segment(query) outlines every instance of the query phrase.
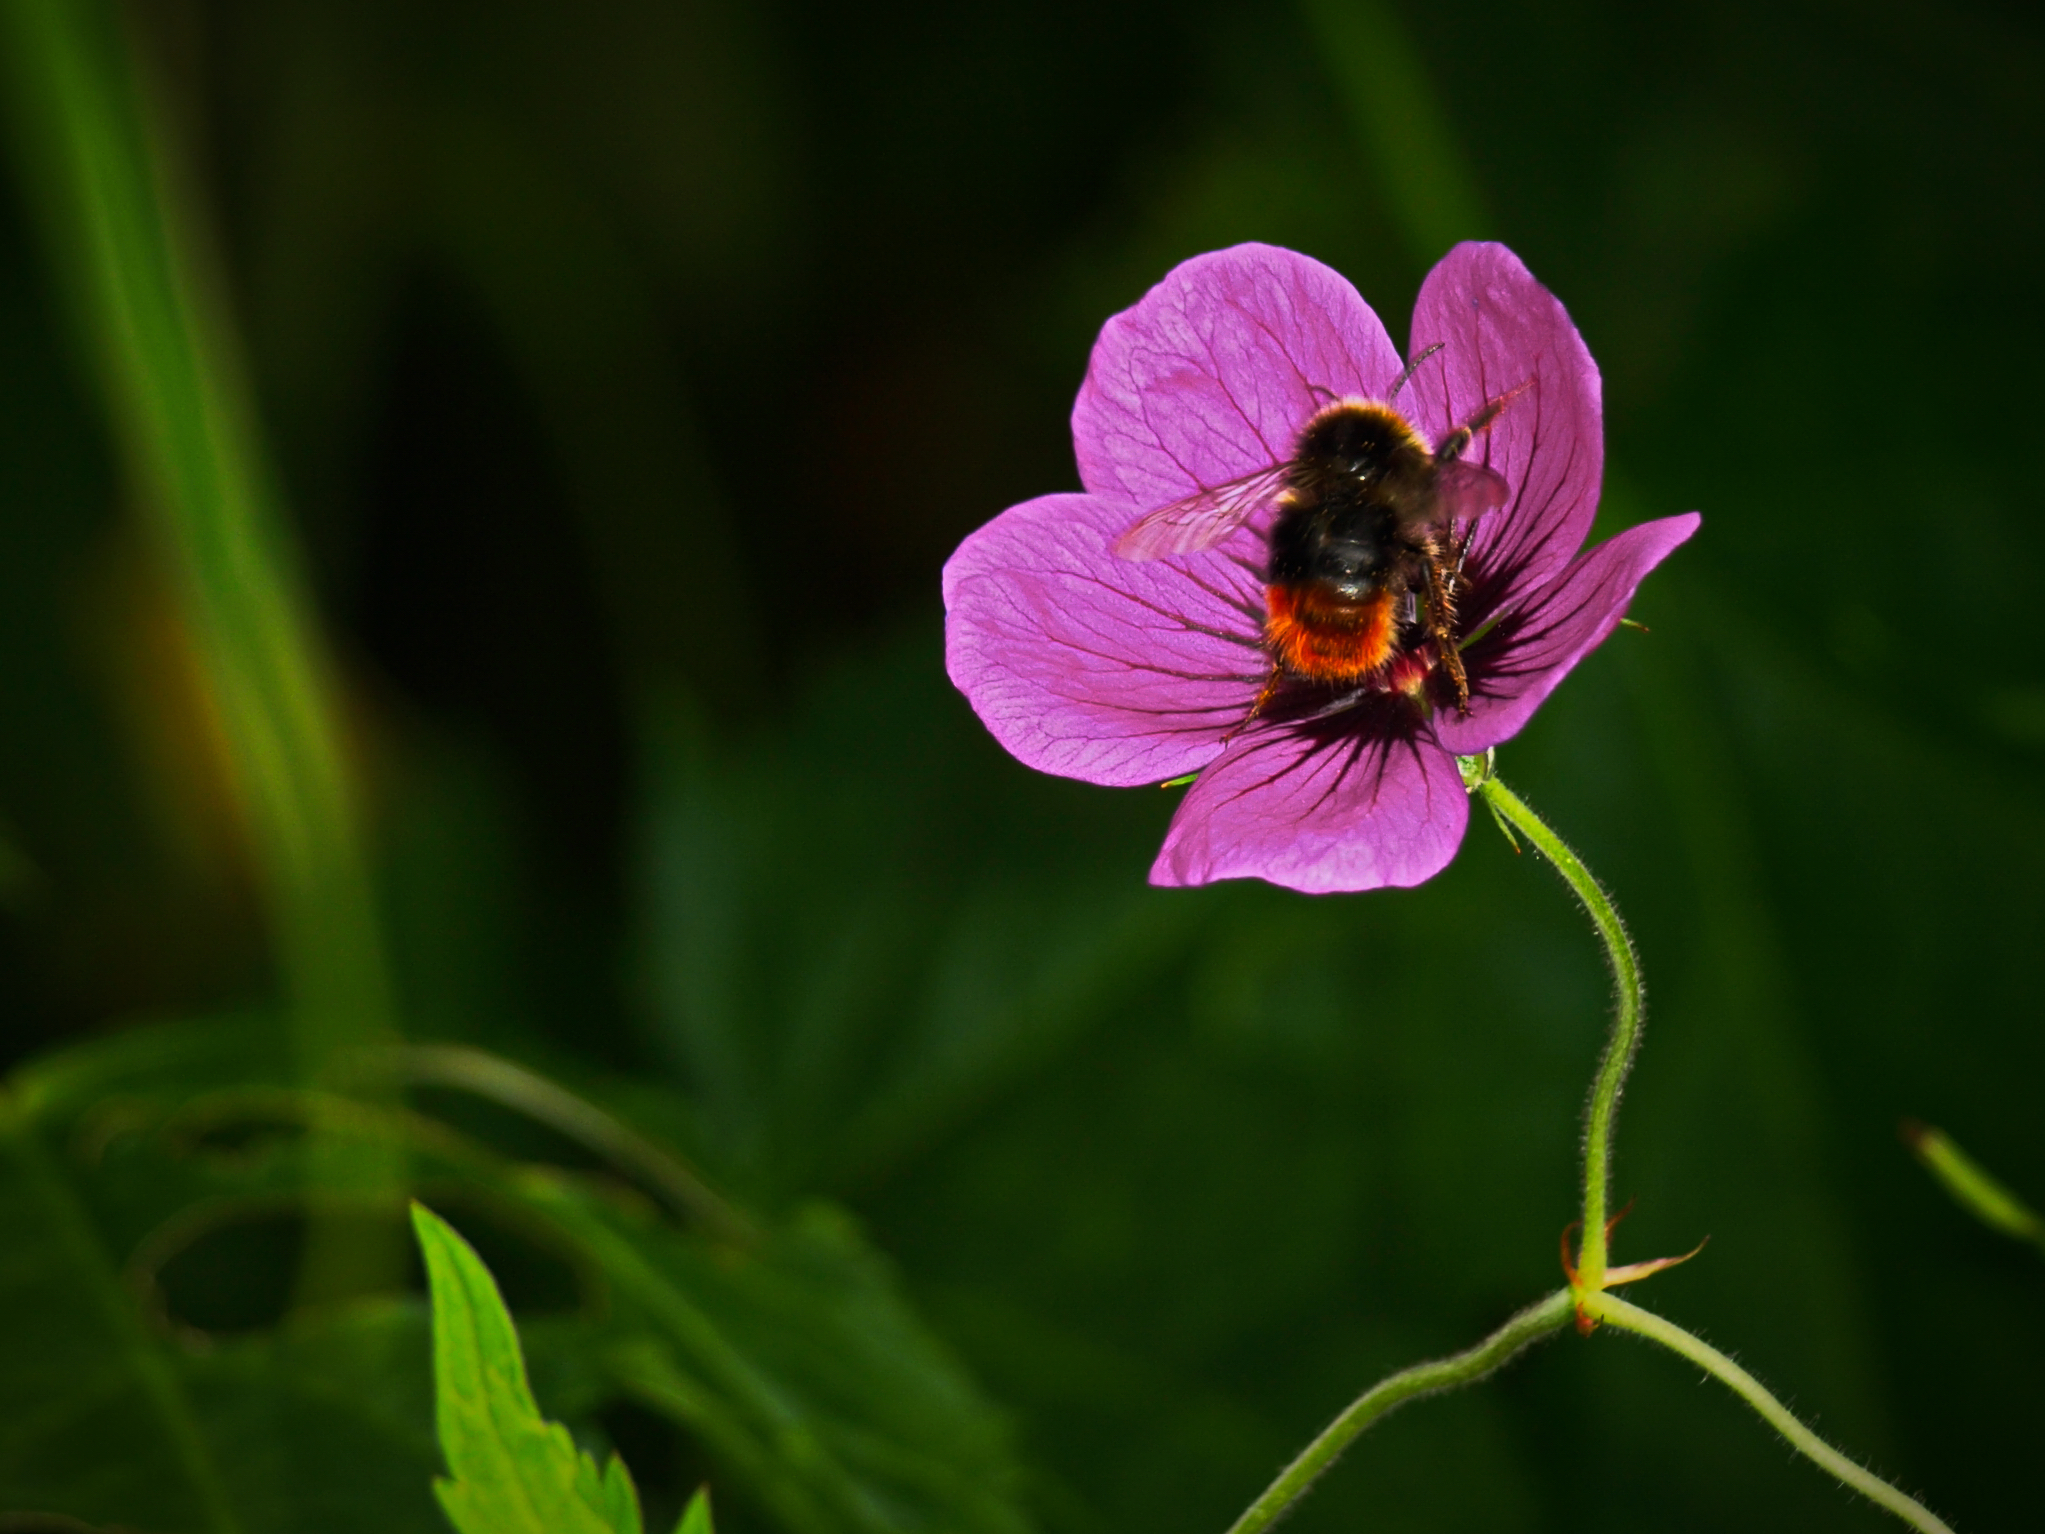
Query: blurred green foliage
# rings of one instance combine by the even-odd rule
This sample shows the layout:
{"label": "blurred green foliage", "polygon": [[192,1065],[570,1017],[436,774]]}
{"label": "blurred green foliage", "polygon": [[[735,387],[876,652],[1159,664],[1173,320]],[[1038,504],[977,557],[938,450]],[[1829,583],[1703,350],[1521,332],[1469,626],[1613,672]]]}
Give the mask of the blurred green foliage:
{"label": "blurred green foliage", "polygon": [[[543,1402],[599,1431],[620,1412],[660,1450],[647,1519],[657,1527],[681,1511],[684,1433],[736,1495],[792,1531],[959,1529],[1006,1534],[1023,1526],[1010,1501],[1017,1479],[1005,1426],[903,1304],[893,1277],[841,1212],[809,1205],[763,1229],[676,1218],[626,1180],[507,1158],[439,1112],[392,1110],[295,1087],[272,1015],[138,1029],[18,1071],[8,1085],[10,1157],[0,1177],[13,1242],[0,1296],[20,1338],[0,1366],[0,1398],[18,1404],[0,1460],[0,1483],[12,1503],[130,1527],[284,1530],[387,1524],[435,1529],[426,1313],[412,1294],[381,1295],[280,1315],[282,1290],[317,1214],[375,1225],[400,1216],[384,1202],[320,1184],[313,1138],[403,1147],[422,1188],[500,1250],[494,1264],[542,1318],[527,1330],[528,1359]],[[483,1474],[466,1453],[452,1464],[460,1478]],[[466,1095],[500,1097],[478,1076]]]}
{"label": "blurred green foliage", "polygon": [[1907,1121],[1904,1128],[1906,1142],[1954,1201],[1984,1224],[2008,1236],[2045,1248],[2045,1221],[2019,1197],[1974,1161],[1939,1129]]}
{"label": "blurred green foliage", "polygon": [[[941,676],[935,570],[958,537],[1012,500],[1073,483],[1064,416],[1097,325],[1184,255],[1246,237],[1294,245],[1340,266],[1400,331],[1431,248],[1480,219],[1565,298],[1604,369],[1614,470],[1603,525],[1700,506],[1706,529],[1520,740],[1501,767],[1615,891],[1644,953],[1652,1015],[1619,1130],[1620,1260],[1713,1243],[1651,1295],[1965,1529],[2018,1524],[2045,1415],[2045,1300],[2033,1261],[1951,1209],[1894,1142],[1903,1113],[1941,1122],[2015,1187],[2045,1186],[2034,953],[2045,906],[2045,672],[2027,644],[2045,563],[2036,481],[2041,47],[2037,18],[2005,5],[1560,6],[911,5],[190,1],[121,13],[183,227],[217,283],[309,592],[295,615],[333,651],[340,762],[357,789],[404,1034],[518,1058],[699,1167],[716,1205],[683,1207],[592,1124],[411,1072],[403,1101],[314,1094],[290,1062],[273,906],[146,477],[130,473],[33,184],[0,201],[0,824],[0,981],[12,1074],[0,1112],[0,1511],[167,1530],[439,1527],[421,1288],[295,1311],[308,1125],[399,1146],[505,1283],[543,1413],[632,1463],[656,1528],[708,1477],[727,1529],[1220,1529],[1331,1413],[1382,1371],[1466,1344],[1555,1281],[1581,1105],[1607,999],[1596,950],[1560,886],[1478,823],[1451,871],[1421,891],[1315,902],[1252,886],[1164,894],[1141,883],[1173,796],[1034,779],[995,749]],[[1411,1408],[1365,1440],[1299,1512],[1300,1529],[1868,1528],[1881,1526],[1675,1361],[1604,1337],[1556,1342],[1483,1390]],[[394,1230],[394,1207],[317,1204]]]}

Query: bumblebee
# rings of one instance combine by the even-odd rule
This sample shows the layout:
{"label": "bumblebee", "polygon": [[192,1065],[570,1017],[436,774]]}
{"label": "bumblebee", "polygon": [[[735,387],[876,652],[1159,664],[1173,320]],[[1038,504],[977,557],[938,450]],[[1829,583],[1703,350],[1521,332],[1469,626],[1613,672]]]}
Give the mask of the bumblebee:
{"label": "bumblebee", "polygon": [[1264,635],[1274,672],[1252,717],[1288,677],[1312,683],[1417,691],[1437,665],[1448,679],[1460,713],[1468,714],[1470,695],[1455,621],[1462,560],[1476,519],[1506,502],[1510,488],[1499,474],[1462,456],[1505,407],[1516,391],[1492,400],[1432,449],[1390,401],[1341,397],[1320,410],[1303,426],[1288,460],[1148,512],[1117,537],[1113,551],[1124,559],[1149,560],[1210,549],[1268,505],[1278,508],[1268,530]]}

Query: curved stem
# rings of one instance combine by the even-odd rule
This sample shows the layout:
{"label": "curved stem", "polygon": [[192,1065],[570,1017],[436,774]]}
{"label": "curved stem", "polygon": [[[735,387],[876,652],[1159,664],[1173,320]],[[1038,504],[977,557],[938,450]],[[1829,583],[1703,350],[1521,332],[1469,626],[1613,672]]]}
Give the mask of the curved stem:
{"label": "curved stem", "polygon": [[1358,1398],[1325,1428],[1233,1525],[1228,1534],[1257,1534],[1277,1521],[1372,1423],[1409,1400],[1473,1383],[1496,1370],[1530,1345],[1565,1326],[1573,1312],[1572,1294],[1564,1289],[1519,1312],[1479,1344],[1463,1352],[1410,1367],[1384,1379]]}
{"label": "curved stem", "polygon": [[1905,1493],[1860,1466],[1819,1438],[1737,1362],[1686,1330],[1609,1292],[1587,1295],[1582,1304],[1598,1320],[1654,1341],[1686,1358],[1728,1386],[1801,1453],[1839,1480],[1924,1534],[1954,1534],[1949,1525]]}
{"label": "curved stem", "polygon": [[1612,901],[1574,852],[1523,801],[1495,777],[1487,777],[1477,786],[1492,808],[1537,847],[1565,879],[1585,907],[1605,947],[1614,976],[1617,1000],[1615,1021],[1597,1072],[1587,1114],[1584,1157],[1584,1189],[1582,1243],[1577,1269],[1580,1286],[1591,1293],[1602,1288],[1607,1267],[1607,1218],[1611,1136],[1621,1090],[1640,1043],[1644,996],[1637,954]]}

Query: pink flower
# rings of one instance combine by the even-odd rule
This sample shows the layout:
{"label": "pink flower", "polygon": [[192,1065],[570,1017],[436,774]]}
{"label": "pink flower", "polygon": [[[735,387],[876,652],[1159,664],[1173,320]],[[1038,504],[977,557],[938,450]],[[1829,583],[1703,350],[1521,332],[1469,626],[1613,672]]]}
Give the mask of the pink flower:
{"label": "pink flower", "polygon": [[1465,715],[1422,627],[1409,621],[1383,674],[1363,683],[1273,679],[1264,576],[1275,496],[1213,548],[1143,561],[1117,556],[1115,540],[1154,509],[1290,461],[1307,422],[1337,398],[1388,399],[1406,367],[1376,315],[1342,276],[1306,256],[1249,244],[1191,259],[1102,330],[1073,414],[1083,494],[1049,495],[1011,508],[968,537],[944,568],[948,672],[1000,743],[1030,767],[1106,785],[1146,785],[1196,772],[1150,875],[1167,886],[1250,876],[1311,893],[1418,884],[1443,868],[1461,843],[1469,808],[1457,761],[1513,737],[1566,674],[1614,629],[1643,577],[1699,526],[1695,513],[1647,523],[1581,551],[1597,505],[1603,462],[1599,372],[1564,309],[1502,245],[1465,243],[1449,253],[1422,285],[1412,327],[1414,370],[1392,403],[1431,448],[1502,396],[1507,402],[1463,456],[1503,477],[1504,502],[1467,523],[1457,627],[1471,698]]}

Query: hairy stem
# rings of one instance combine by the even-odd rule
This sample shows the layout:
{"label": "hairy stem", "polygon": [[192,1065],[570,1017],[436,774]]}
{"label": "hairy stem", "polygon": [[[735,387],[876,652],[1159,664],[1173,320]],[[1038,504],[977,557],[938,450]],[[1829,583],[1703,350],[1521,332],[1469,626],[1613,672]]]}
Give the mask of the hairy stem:
{"label": "hairy stem", "polygon": [[1533,1344],[1565,1326],[1573,1312],[1571,1292],[1563,1289],[1515,1315],[1476,1346],[1445,1358],[1418,1364],[1385,1378],[1357,1399],[1324,1429],[1234,1524],[1228,1534],[1259,1534],[1283,1516],[1366,1428],[1398,1406],[1416,1398],[1470,1384],[1491,1373]]}
{"label": "hairy stem", "polygon": [[1582,1304],[1598,1320],[1649,1339],[1686,1358],[1728,1386],[1801,1453],[1839,1480],[1924,1534],[1954,1534],[1948,1525],[1924,1506],[1883,1479],[1872,1474],[1823,1441],[1737,1362],[1686,1330],[1607,1291],[1587,1296]]}
{"label": "hairy stem", "polygon": [[1549,860],[1583,903],[1603,943],[1613,972],[1617,999],[1615,1021],[1597,1072],[1587,1114],[1584,1155],[1584,1184],[1582,1244],[1577,1269],[1581,1288],[1594,1292],[1603,1287],[1607,1266],[1607,1219],[1612,1131],[1622,1087],[1640,1044],[1644,997],[1637,954],[1612,901],[1574,852],[1516,795],[1495,777],[1486,777],[1478,787],[1489,805],[1508,823],[1527,837]]}

